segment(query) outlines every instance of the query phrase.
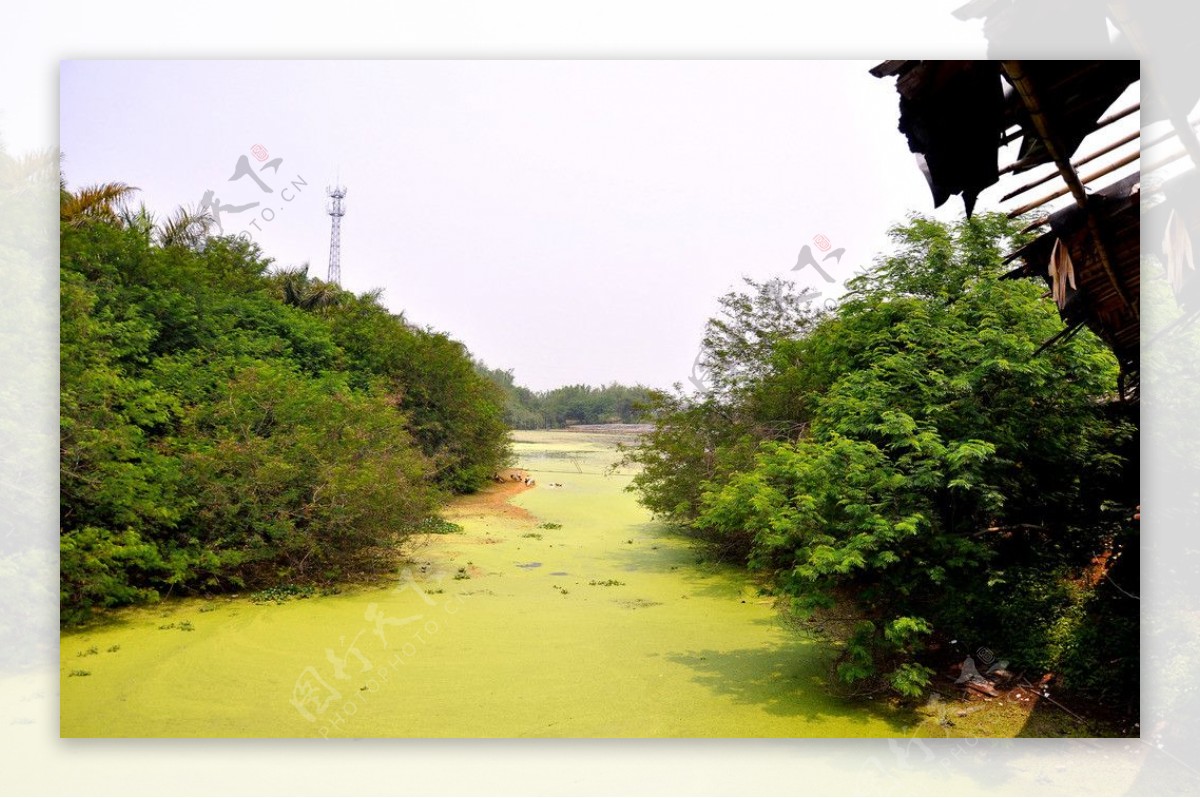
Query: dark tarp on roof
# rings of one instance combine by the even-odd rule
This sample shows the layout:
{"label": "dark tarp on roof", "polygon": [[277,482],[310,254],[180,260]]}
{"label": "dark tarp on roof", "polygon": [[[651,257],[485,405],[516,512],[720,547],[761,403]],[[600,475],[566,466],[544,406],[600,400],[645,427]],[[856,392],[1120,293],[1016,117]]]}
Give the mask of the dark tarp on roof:
{"label": "dark tarp on roof", "polygon": [[[1017,124],[1021,127],[1020,172],[1052,161],[1020,98],[1003,77],[1002,61],[885,61],[870,71],[877,77],[895,76],[900,100],[899,130],[905,134],[931,189],[936,208],[954,194],[962,194],[968,217],[972,213],[978,193],[999,180],[998,151],[1004,140],[1004,130]],[[1138,61],[1021,61],[1021,67],[1037,87],[1043,111],[1062,145],[1072,154],[1086,136],[1095,131],[1103,113],[1127,87],[1140,78]]]}
{"label": "dark tarp on roof", "polygon": [[998,181],[997,151],[1003,130],[1004,95],[997,62],[934,61],[917,63],[897,80],[897,88],[900,95],[900,131],[905,134],[931,189],[935,206],[940,206],[953,194],[961,193],[969,216],[979,192]]}
{"label": "dark tarp on roof", "polygon": [[[900,127],[926,176],[937,207],[953,194],[962,193],[968,217],[980,192],[999,180],[998,153],[1003,145],[1020,138],[1020,159],[1010,171],[1019,172],[1054,161],[1035,121],[1052,137],[1063,158],[1070,159],[1120,94],[1141,77],[1138,61],[925,61],[895,60],[882,62],[870,71],[877,77],[895,76],[900,100]],[[1070,254],[1077,288],[1068,289],[1059,311],[1067,326],[1060,338],[1086,325],[1108,343],[1121,367],[1121,393],[1128,398],[1136,397],[1140,331],[1138,303],[1140,295],[1140,176],[1135,174],[1087,197],[1085,208],[1076,203],[1049,216],[1050,230],[1009,258],[1021,258],[1023,265],[1009,276],[1040,277],[1053,287],[1049,266],[1054,245],[1060,241]],[[1008,82],[1006,68],[1020,73],[1021,92]]]}

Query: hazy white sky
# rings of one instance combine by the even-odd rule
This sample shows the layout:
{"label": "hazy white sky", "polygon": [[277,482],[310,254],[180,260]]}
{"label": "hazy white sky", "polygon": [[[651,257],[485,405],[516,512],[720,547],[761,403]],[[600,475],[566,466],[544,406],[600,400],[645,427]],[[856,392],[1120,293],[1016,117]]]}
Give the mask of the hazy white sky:
{"label": "hazy white sky", "polygon": [[[847,254],[828,270],[843,277],[883,246],[886,227],[912,209],[930,210],[929,194],[897,127],[897,98],[891,81],[872,78],[869,61],[468,61],[256,62],[65,61],[61,71],[61,145],[71,186],[116,179],[140,187],[143,200],[156,212],[199,202],[208,189],[225,205],[260,205],[221,216],[227,232],[248,231],[280,266],[309,262],[315,275],[326,276],[330,232],[323,188],[338,176],[349,190],[342,234],[342,284],[355,292],[382,286],[386,305],[417,323],[450,332],[490,366],[514,369],[519,381],[539,390],[576,382],[638,382],[664,387],[689,376],[705,320],[715,311],[717,297],[746,275],[759,279],[789,273],[815,288],[824,282],[812,269],[790,272],[801,246],[820,233]],[[242,155],[272,193],[267,194],[247,175],[230,180]],[[267,149],[267,162],[253,157],[254,144]],[[281,191],[298,178],[308,185]],[[262,164],[281,158],[277,171]]]}
{"label": "hazy white sky", "polygon": [[[929,192],[897,127],[898,101],[892,81],[869,76],[870,61],[67,61],[61,67],[61,145],[71,186],[118,179],[141,188],[142,199],[157,213],[200,202],[207,190],[225,206],[259,205],[221,214],[226,232],[248,231],[281,267],[310,262],[312,274],[326,276],[330,228],[323,188],[338,177],[349,189],[342,233],[342,285],[356,292],[382,287],[386,304],[415,323],[449,332],[491,367],[513,368],[519,382],[540,390],[570,383],[639,382],[663,388],[690,375],[705,320],[716,310],[716,298],[741,280],[786,275],[818,290],[826,286],[814,270],[791,271],[801,247],[822,234],[846,255],[827,269],[841,280],[886,246],[885,230],[911,210],[932,211]],[[271,194],[235,168],[242,157]],[[940,216],[958,215],[962,201],[953,197]]]}

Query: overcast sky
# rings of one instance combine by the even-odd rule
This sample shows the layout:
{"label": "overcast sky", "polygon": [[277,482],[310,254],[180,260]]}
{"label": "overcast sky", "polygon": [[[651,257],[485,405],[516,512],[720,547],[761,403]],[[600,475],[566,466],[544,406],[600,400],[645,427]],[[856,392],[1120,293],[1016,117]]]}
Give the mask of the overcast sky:
{"label": "overcast sky", "polygon": [[[789,274],[801,247],[819,233],[847,251],[836,270],[845,274],[883,244],[882,232],[910,208],[929,209],[928,192],[897,127],[897,97],[891,82],[869,76],[871,62],[715,61],[84,62],[64,62],[61,73],[61,145],[71,186],[118,179],[141,188],[141,197],[155,212],[200,202],[208,189],[224,205],[257,207],[221,213],[226,232],[248,231],[280,266],[310,263],[313,275],[327,275],[330,231],[324,187],[338,178],[349,188],[342,228],[342,284],[354,292],[383,287],[385,304],[411,321],[451,333],[489,366],[514,369],[518,381],[538,390],[576,382],[639,382],[664,388],[689,376],[705,321],[715,310],[717,297],[746,275],[759,279]],[[272,194],[246,175],[230,181],[242,156]],[[824,281],[811,268],[790,274],[815,287]],[[255,144],[267,149],[266,162],[251,153]]]}
{"label": "overcast sky", "polygon": [[[342,285],[356,292],[382,287],[386,305],[415,323],[450,333],[490,366],[515,370],[517,381],[539,391],[570,383],[624,382],[666,387],[690,375],[706,319],[716,311],[716,298],[748,277],[792,276],[802,286],[830,290],[813,268],[792,271],[801,247],[821,235],[846,254],[827,270],[841,281],[886,246],[885,230],[911,210],[933,211],[929,193],[900,132],[894,81],[867,74],[872,61],[469,61],[253,62],[65,61],[61,70],[61,145],[71,186],[119,180],[141,188],[141,199],[156,213],[200,203],[207,192],[222,205],[225,233],[248,232],[280,267],[309,263],[313,275],[327,276],[330,232],[324,188],[338,179],[349,188],[342,230]],[[942,209],[944,219],[962,211],[957,196]]]}

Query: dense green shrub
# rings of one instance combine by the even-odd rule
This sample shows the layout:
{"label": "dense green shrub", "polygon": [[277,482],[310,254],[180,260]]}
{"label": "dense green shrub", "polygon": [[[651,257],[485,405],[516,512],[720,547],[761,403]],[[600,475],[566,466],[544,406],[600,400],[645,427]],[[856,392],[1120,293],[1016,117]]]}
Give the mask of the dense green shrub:
{"label": "dense green shrub", "polygon": [[392,563],[398,544],[434,514],[447,491],[473,491],[509,458],[503,393],[479,373],[464,347],[441,333],[414,328],[382,307],[377,295],[357,296],[307,276],[304,270],[275,273],[254,245],[232,238],[202,237],[174,243],[127,214],[78,211],[88,192],[64,193],[61,235],[61,514],[61,611],[66,624],[86,618],[91,609],[149,600],[168,593],[331,581],[376,572]]}
{"label": "dense green shrub", "polygon": [[[663,400],[658,431],[627,455],[645,469],[634,482],[647,506],[770,576],[801,612],[850,619],[838,628],[844,651],[836,671],[847,682],[882,680],[903,695],[919,694],[930,679],[929,642],[956,639],[996,651],[1021,669],[1069,669],[1076,687],[1095,690],[1084,674],[1100,669],[1099,652],[1136,658],[1136,637],[1123,633],[1110,645],[1096,645],[1095,623],[1114,611],[1086,574],[1122,534],[1128,537],[1136,489],[1136,428],[1112,397],[1117,378],[1116,362],[1099,340],[1085,331],[1044,352],[1040,346],[1062,329],[1057,313],[1030,281],[1003,280],[1002,254],[1019,244],[1016,223],[992,214],[951,225],[916,217],[892,231],[896,252],[853,281],[837,309],[816,316],[795,304],[771,326],[753,325],[756,307],[770,309],[776,288],[726,298],[725,307],[739,310],[711,323],[704,356],[717,370],[708,392]],[[714,347],[739,336],[755,345]],[[1136,694],[1136,678],[1115,689]]]}

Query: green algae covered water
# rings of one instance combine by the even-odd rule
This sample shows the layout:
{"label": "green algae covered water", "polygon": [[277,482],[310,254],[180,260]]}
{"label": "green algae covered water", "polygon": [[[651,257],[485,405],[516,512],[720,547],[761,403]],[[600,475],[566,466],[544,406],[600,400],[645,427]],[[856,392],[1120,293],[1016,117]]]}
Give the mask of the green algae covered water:
{"label": "green algae covered water", "polygon": [[61,643],[61,734],[70,737],[842,737],[911,735],[904,718],[879,704],[839,702],[820,688],[829,653],[780,625],[775,611],[743,572],[700,562],[691,545],[651,519],[626,489],[630,475],[608,469],[616,458],[613,435],[579,432],[517,432],[514,439],[520,467],[537,481],[529,490],[516,483],[458,501],[446,513],[462,531],[428,536],[411,551],[411,563],[386,587],[258,604],[246,596],[172,602],[121,613],[103,625],[63,635]]}

